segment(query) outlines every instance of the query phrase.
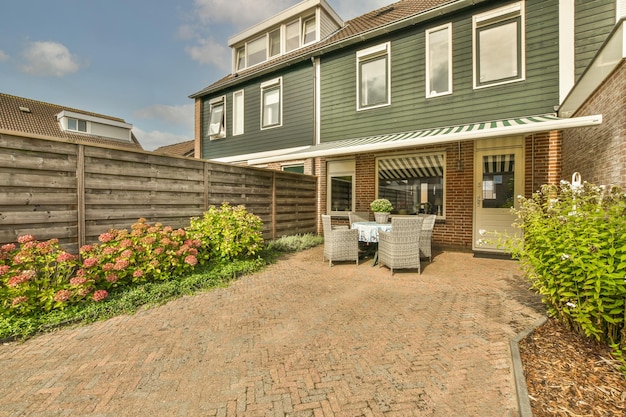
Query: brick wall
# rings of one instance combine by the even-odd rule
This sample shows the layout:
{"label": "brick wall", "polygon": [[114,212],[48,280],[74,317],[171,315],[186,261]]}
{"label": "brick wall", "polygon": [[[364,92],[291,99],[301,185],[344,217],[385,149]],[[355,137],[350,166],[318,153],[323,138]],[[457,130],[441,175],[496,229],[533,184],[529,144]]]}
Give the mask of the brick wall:
{"label": "brick wall", "polygon": [[543,184],[555,184],[559,182],[562,176],[562,163],[561,154],[562,150],[563,136],[561,131],[553,131],[530,135],[525,138],[525,196],[530,197],[532,193],[538,191]]}
{"label": "brick wall", "polygon": [[580,116],[602,114],[604,120],[601,125],[587,128],[573,129],[564,132],[563,151],[563,179],[570,181],[573,172],[580,172],[583,180],[595,184],[616,184],[626,188],[626,61],[623,61],[616,69],[573,116]]}

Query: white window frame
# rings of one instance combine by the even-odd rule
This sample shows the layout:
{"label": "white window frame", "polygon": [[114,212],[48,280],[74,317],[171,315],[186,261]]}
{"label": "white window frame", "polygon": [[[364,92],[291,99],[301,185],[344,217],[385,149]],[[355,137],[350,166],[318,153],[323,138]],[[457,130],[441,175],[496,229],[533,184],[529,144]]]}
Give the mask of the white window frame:
{"label": "white window frame", "polygon": [[[426,66],[425,70],[426,78],[426,98],[429,98],[452,94],[453,90],[453,78],[452,74],[453,70],[452,51],[452,23],[448,23],[443,25],[426,30],[425,35],[426,54],[425,57]],[[431,34],[442,31],[443,30],[447,30],[448,49],[447,53],[448,57],[448,69],[447,67],[448,75],[448,91],[439,91],[433,92],[431,89],[431,69],[430,50],[431,46],[430,41]]]}
{"label": "white window frame", "polygon": [[[391,104],[391,42],[387,42],[356,52],[356,105],[357,111],[368,110],[388,106]],[[386,102],[368,106],[361,106],[361,63],[383,57],[386,59],[386,94],[387,92]]]}
{"label": "white window frame", "polygon": [[[327,213],[334,215],[345,215],[350,211],[355,211],[356,197],[356,163],[354,159],[348,160],[339,160],[327,161],[327,193],[326,197]],[[351,203],[347,210],[332,210],[337,207],[332,207],[332,186],[334,177],[347,177],[351,176],[351,195],[350,197]]]}
{"label": "white window frame", "polygon": [[[246,43],[246,68],[256,66],[261,64],[268,60],[269,36],[270,34],[266,33],[263,35],[255,38],[247,42]],[[249,44],[260,41],[260,43],[264,43],[265,57],[260,61],[254,64],[249,64],[250,61],[249,56]]]}
{"label": "white window frame", "polygon": [[[233,92],[232,107],[232,136],[244,134],[245,128],[245,106],[244,89]],[[241,107],[242,108],[238,109],[238,100],[241,100]],[[240,127],[237,126],[240,125]]]}
{"label": "white window frame", "polygon": [[[473,59],[473,83],[474,89],[486,88],[506,84],[513,83],[525,80],[525,14],[524,1],[515,3],[479,14],[472,17]],[[503,79],[484,82],[479,82],[479,68],[480,64],[479,59],[479,44],[477,34],[483,27],[494,25],[505,24],[519,19],[518,62],[519,73],[517,76]]]}
{"label": "white window frame", "polygon": [[[261,99],[260,108],[260,129],[263,130],[270,129],[282,126],[283,120],[283,110],[282,77],[280,77],[261,83],[260,90],[261,88],[260,101]],[[278,123],[264,126],[265,105],[264,100],[266,91],[275,89],[276,87],[278,90],[279,103],[278,110],[279,108]]]}
{"label": "white window frame", "polygon": [[[210,100],[209,103],[209,114],[207,130],[207,135],[210,140],[220,139],[226,137],[226,96],[221,96]],[[222,121],[221,125],[220,132],[211,134],[211,123],[213,111],[214,106],[215,107],[219,105],[223,106],[222,107]]]}
{"label": "white window frame", "polygon": [[[301,47],[309,45],[315,43],[318,39],[318,23],[317,25],[318,20],[316,15],[312,15],[305,18],[301,19],[301,41],[300,43]],[[306,33],[305,30],[308,22],[313,21],[312,26],[314,30],[314,36],[313,40],[305,43],[305,37]]]}
{"label": "white window frame", "polygon": [[[83,133],[89,133],[89,122],[83,119],[67,117],[67,130],[69,131]],[[70,121],[74,121],[76,123],[76,127],[75,129],[71,128],[70,127]],[[81,131],[80,126],[81,122],[83,122],[84,123],[85,129]]]}

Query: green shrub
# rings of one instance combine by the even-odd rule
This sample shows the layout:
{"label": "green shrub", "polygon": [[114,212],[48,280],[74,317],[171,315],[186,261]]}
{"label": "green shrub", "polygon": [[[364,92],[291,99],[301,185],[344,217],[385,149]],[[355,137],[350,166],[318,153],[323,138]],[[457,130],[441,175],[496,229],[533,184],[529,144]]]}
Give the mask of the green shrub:
{"label": "green shrub", "polygon": [[312,234],[304,234],[302,235],[285,236],[275,240],[269,241],[267,244],[267,249],[271,251],[284,252],[296,252],[320,245],[323,241],[323,237]]}
{"label": "green shrub", "polygon": [[521,202],[520,209],[516,211],[519,226],[523,231],[523,240],[509,241],[509,246],[513,255],[520,260],[535,289],[542,295],[550,316],[558,318],[570,327],[587,336],[611,345],[618,358],[626,347],[625,313],[626,286],[626,195],[617,187],[603,187],[590,184],[574,185],[564,181],[559,185],[547,185],[528,199],[520,197]]}
{"label": "green shrub", "polygon": [[223,203],[219,209],[212,205],[201,217],[191,218],[190,225],[187,229],[189,237],[201,241],[209,256],[216,259],[227,260],[250,257],[258,252],[263,248],[262,227],[262,222],[259,217],[247,212],[243,205],[232,207],[227,203]]}

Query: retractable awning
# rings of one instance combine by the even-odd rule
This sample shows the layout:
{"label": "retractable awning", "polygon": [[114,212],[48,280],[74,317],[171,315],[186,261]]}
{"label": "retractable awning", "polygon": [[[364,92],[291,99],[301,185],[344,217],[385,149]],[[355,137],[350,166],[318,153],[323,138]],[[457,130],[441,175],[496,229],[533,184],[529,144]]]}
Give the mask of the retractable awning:
{"label": "retractable awning", "polygon": [[278,154],[263,158],[251,159],[247,162],[253,165],[290,160],[319,157],[337,156],[376,151],[397,149],[463,140],[468,140],[502,136],[524,135],[534,133],[549,131],[592,126],[602,123],[602,115],[597,115],[569,118],[560,118],[551,114],[513,118],[418,130],[400,133],[386,134],[328,142],[302,148],[295,151]]}

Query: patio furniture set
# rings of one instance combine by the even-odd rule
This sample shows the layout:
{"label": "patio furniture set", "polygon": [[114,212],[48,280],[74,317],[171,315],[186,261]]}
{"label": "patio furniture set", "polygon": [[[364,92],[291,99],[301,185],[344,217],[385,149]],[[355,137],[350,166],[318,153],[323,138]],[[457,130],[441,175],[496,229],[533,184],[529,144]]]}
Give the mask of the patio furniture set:
{"label": "patio furniture set", "polygon": [[324,232],[324,260],[328,260],[331,267],[335,261],[354,261],[358,266],[359,258],[359,242],[364,242],[373,246],[375,251],[373,265],[386,266],[390,269],[392,276],[395,269],[417,269],[421,273],[421,259],[432,261],[432,235],[436,219],[436,215],[393,216],[390,223],[380,223],[368,221],[368,213],[349,212],[349,218],[350,226],[332,226],[331,215],[322,215],[322,220]]}

